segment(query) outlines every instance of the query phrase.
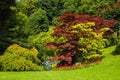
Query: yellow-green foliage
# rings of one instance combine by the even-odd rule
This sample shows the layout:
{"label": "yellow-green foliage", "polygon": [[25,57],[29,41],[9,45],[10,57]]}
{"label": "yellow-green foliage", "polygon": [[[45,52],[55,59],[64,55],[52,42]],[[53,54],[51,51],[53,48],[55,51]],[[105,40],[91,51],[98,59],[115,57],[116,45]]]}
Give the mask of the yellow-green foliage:
{"label": "yellow-green foliage", "polygon": [[11,45],[6,49],[5,54],[9,53],[18,55],[22,57],[25,57],[27,61],[28,60],[31,60],[32,62],[37,64],[41,62],[40,61],[37,57],[38,56],[38,52],[34,47],[31,49],[27,49],[20,46],[16,44],[12,44],[14,45]]}
{"label": "yellow-green foliage", "polygon": [[43,68],[42,67],[37,65],[38,64],[35,64],[31,61],[30,60],[26,60],[26,58],[25,57],[21,57],[15,54],[11,54],[7,53],[7,54],[2,55],[4,56],[0,56],[0,71],[30,71],[43,70]]}
{"label": "yellow-green foliage", "polygon": [[106,39],[103,39],[103,35],[105,31],[109,30],[109,28],[104,28],[100,29],[100,31],[101,32],[97,33],[93,30],[93,28],[95,25],[95,23],[93,22],[89,22],[85,23],[80,23],[73,26],[72,27],[72,31],[71,32],[79,36],[79,43],[82,47],[82,45],[87,47],[83,48],[83,47],[79,49],[82,53],[82,57],[88,60],[90,59],[94,59],[94,58],[99,56],[100,58],[100,54],[102,50],[103,48],[104,50],[105,44]]}
{"label": "yellow-green foliage", "polygon": [[92,54],[92,55],[85,57],[88,61],[92,61],[93,62],[97,60],[97,59],[100,60],[100,55],[98,54]]}
{"label": "yellow-green foliage", "polygon": [[39,67],[40,61],[37,57],[38,56],[38,52],[35,48],[29,49],[24,48],[16,44],[12,44],[14,45],[10,45],[6,50],[4,54],[5,55],[0,56],[0,70],[3,71],[26,71],[35,70],[33,71],[38,70],[43,70],[43,69],[40,65]]}
{"label": "yellow-green foliage", "polygon": [[88,28],[96,25],[95,24],[94,22],[86,22],[88,23],[83,24],[85,23],[80,23],[76,25],[72,26],[72,28],[77,29],[75,28],[79,29]]}
{"label": "yellow-green foliage", "polygon": [[[46,44],[50,42],[54,42],[55,41],[54,38],[53,38],[49,35],[53,32],[53,28],[55,27],[51,26],[50,25],[49,31],[45,32],[42,32],[36,35],[33,35],[29,36],[28,40],[29,42],[30,43],[31,43],[36,47],[39,52],[39,59],[41,60],[45,60],[46,58],[54,55],[53,53],[54,49],[49,49],[45,48]],[[58,40],[57,38],[56,40]]]}
{"label": "yellow-green foliage", "polygon": [[[102,48],[104,48],[105,44],[105,42],[104,44],[105,38],[104,40],[102,36],[105,31],[109,29],[110,28],[102,28],[99,33],[94,32],[92,28],[90,28],[95,26],[95,23],[93,22],[87,22],[89,23],[84,23],[86,24],[82,23],[72,26],[73,30],[72,32],[73,32],[79,35],[80,36],[79,41],[80,44],[85,45],[87,44],[87,49],[89,50],[93,49],[91,50],[96,50]],[[78,34],[82,32],[86,34],[82,34],[80,35]],[[85,36],[87,37],[84,37]]]}
{"label": "yellow-green foliage", "polygon": [[32,43],[37,46],[37,45],[41,47],[45,46],[48,42],[53,42],[54,40],[54,38],[51,38],[50,34],[53,32],[53,28],[55,27],[51,26],[50,25],[49,31],[46,32],[42,32],[38,34],[29,36],[28,40],[31,44]]}
{"label": "yellow-green foliage", "polygon": [[76,31],[75,32],[77,33],[79,31],[87,32],[91,31],[89,32],[93,31],[91,27],[96,25],[95,24],[94,22],[89,22],[85,24],[83,23],[82,23],[72,26],[73,30],[72,32]]}

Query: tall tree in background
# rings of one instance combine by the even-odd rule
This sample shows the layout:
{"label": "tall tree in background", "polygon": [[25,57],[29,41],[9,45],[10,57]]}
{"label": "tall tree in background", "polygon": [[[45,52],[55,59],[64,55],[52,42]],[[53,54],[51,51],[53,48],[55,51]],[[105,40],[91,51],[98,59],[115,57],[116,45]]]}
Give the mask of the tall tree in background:
{"label": "tall tree in background", "polygon": [[115,0],[111,0],[107,1],[108,0],[101,0],[103,1],[99,0],[39,0],[39,6],[48,13],[47,14],[50,24],[51,22],[52,24],[52,21],[54,18],[59,16],[65,13],[67,9],[68,10],[69,10],[73,13],[85,14],[100,15],[100,12],[102,12],[102,8],[106,7],[107,6],[115,3]]}
{"label": "tall tree in background", "polygon": [[36,11],[39,7],[38,3],[40,3],[38,1],[40,0],[20,0],[16,3],[17,5],[16,6],[19,12],[21,12],[27,15],[28,16],[29,16]]}
{"label": "tall tree in background", "polygon": [[[6,33],[6,30],[9,27],[5,25],[9,25],[7,24],[7,21],[12,13],[13,13],[11,12],[10,7],[11,5],[15,5],[15,0],[2,0],[2,1],[0,1],[0,32],[3,35],[2,33],[4,33],[5,34]],[[9,22],[8,22],[9,23]],[[5,32],[5,33],[4,33]],[[0,36],[1,36],[1,35]]]}
{"label": "tall tree in background", "polygon": [[[115,0],[108,0],[110,1],[104,0],[68,0],[70,1],[65,1],[63,7],[64,7],[63,11],[65,12],[66,9],[68,9],[73,13],[86,14],[99,15],[99,14],[101,10],[102,13],[102,10],[101,9],[107,6],[115,3]],[[99,8],[100,11],[98,12],[97,12]]]}
{"label": "tall tree in background", "polygon": [[46,11],[41,9],[38,1],[40,0],[19,0],[16,4],[16,6],[12,6],[11,8],[14,12],[15,10],[15,16],[12,17],[12,19],[14,23],[12,28],[10,29],[12,33],[11,34],[12,38],[13,36],[12,42],[17,43],[20,45],[27,47],[33,46],[28,42],[28,37],[32,35],[36,35],[43,31],[47,31],[49,27],[49,21],[46,15]]}
{"label": "tall tree in background", "polygon": [[15,0],[1,0],[0,3],[0,53],[3,52],[7,45],[9,45],[9,41],[8,43],[9,40],[5,38],[8,38],[9,36],[9,31],[10,21],[9,20],[11,15],[15,13],[10,10],[10,6],[16,5],[15,4]]}
{"label": "tall tree in background", "polygon": [[47,14],[50,24],[52,24],[52,22],[53,18],[57,16],[57,17],[61,15],[61,10],[63,9],[64,1],[65,0],[39,0],[39,4],[41,8],[47,12]]}

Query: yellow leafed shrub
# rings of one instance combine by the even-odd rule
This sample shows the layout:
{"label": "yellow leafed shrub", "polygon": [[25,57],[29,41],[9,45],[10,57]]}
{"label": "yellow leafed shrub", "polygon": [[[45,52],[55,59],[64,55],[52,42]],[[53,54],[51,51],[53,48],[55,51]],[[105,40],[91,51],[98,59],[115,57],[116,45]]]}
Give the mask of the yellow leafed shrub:
{"label": "yellow leafed shrub", "polygon": [[43,66],[38,65],[40,64],[40,61],[37,56],[38,56],[38,52],[35,48],[29,49],[24,48],[16,44],[12,44],[14,45],[10,45],[6,50],[4,54],[5,55],[0,56],[0,71],[34,71],[38,70],[36,71],[41,70],[43,70]]}
{"label": "yellow leafed shrub", "polygon": [[41,62],[40,61],[37,57],[38,56],[38,52],[34,47],[30,49],[27,49],[20,46],[16,44],[12,44],[14,45],[11,45],[6,49],[5,54],[7,54],[7,52],[12,53],[10,54],[15,54],[26,58],[27,60],[31,60],[33,62],[37,64]]}

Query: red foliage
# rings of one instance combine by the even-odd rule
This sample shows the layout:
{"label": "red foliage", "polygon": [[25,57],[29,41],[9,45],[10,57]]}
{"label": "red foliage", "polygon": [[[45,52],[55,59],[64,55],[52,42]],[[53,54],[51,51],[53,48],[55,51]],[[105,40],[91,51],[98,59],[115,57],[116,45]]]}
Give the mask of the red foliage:
{"label": "red foliage", "polygon": [[46,48],[53,48],[57,46],[55,43],[51,42],[46,44]]}
{"label": "red foliage", "polygon": [[[69,14],[65,14],[60,17],[60,21],[64,21],[63,22],[60,26],[55,27],[54,31],[51,35],[54,37],[55,36],[63,36],[67,38],[68,40],[67,42],[59,43],[60,44],[51,43],[47,44],[47,47],[57,47],[57,51],[55,52],[60,52],[58,51],[62,50],[60,54],[61,55],[59,55],[56,57],[50,60],[55,61],[60,60],[61,62],[61,64],[66,65],[64,64],[70,65],[76,63],[74,62],[73,61],[73,56],[75,60],[75,57],[74,56],[78,53],[80,53],[80,50],[79,49],[83,47],[84,47],[85,49],[86,45],[82,45],[78,44],[78,41],[80,36],[71,33],[72,28],[70,27],[76,24],[80,23],[95,22],[95,27],[94,25],[93,30],[97,33],[99,33],[99,30],[104,27],[108,27],[111,29],[105,33],[106,36],[111,34],[112,32],[113,34],[113,27],[116,23],[116,21],[114,20],[106,20],[102,17],[100,16],[96,17],[88,15],[82,14],[83,15],[75,14],[67,13]],[[83,32],[81,32],[81,34],[78,35],[82,35],[85,33]]]}

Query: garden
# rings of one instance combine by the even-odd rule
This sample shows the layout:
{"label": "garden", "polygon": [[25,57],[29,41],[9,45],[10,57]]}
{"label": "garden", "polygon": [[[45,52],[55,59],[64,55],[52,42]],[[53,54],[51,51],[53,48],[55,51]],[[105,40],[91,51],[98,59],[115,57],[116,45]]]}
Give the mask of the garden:
{"label": "garden", "polygon": [[64,0],[5,0],[0,2],[0,80],[119,80],[120,68],[120,37],[120,0],[80,0],[68,0],[70,1]]}

